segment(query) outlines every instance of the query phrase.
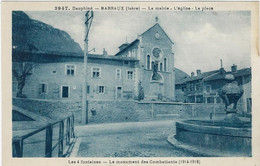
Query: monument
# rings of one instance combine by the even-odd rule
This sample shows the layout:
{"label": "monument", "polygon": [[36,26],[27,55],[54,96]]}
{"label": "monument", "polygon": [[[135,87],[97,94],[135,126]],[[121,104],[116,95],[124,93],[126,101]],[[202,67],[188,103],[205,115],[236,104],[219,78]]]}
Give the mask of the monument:
{"label": "monument", "polygon": [[242,120],[238,117],[237,112],[237,103],[244,91],[240,89],[237,82],[235,80],[233,75],[227,74],[225,77],[226,83],[219,92],[219,94],[223,101],[225,105],[226,117],[221,120],[185,120],[180,122],[176,122],[176,135],[172,135],[168,137],[168,141],[173,145],[178,148],[180,148],[193,153],[200,156],[229,156],[233,157],[240,156],[252,156],[251,143],[252,136],[251,135],[251,121]]}
{"label": "monument", "polygon": [[150,83],[150,90],[149,95],[152,101],[153,100],[157,100],[159,96],[163,94],[163,78],[159,72],[158,74],[158,61],[154,61],[154,62],[152,66],[153,72],[151,76]]}

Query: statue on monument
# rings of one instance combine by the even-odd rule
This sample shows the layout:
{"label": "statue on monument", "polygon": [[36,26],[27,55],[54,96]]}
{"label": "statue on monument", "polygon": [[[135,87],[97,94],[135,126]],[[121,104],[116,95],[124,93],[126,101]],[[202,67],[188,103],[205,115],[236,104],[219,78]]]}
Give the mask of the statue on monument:
{"label": "statue on monument", "polygon": [[153,67],[153,71],[152,80],[154,81],[158,81],[162,79],[161,75],[158,73],[158,61],[155,61],[152,67]]}

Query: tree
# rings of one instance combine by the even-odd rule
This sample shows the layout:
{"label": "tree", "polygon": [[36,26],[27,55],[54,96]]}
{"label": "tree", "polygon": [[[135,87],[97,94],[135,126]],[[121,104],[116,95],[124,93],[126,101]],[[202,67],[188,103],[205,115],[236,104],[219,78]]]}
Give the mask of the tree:
{"label": "tree", "polygon": [[141,80],[138,85],[138,101],[144,100],[144,92],[141,82]]}
{"label": "tree", "polygon": [[26,98],[26,95],[23,94],[22,91],[25,85],[27,77],[32,74],[32,69],[36,67],[36,64],[29,62],[25,62],[21,63],[18,64],[14,63],[13,64],[13,76],[16,78],[17,82],[17,87],[18,91],[17,92],[16,97]]}

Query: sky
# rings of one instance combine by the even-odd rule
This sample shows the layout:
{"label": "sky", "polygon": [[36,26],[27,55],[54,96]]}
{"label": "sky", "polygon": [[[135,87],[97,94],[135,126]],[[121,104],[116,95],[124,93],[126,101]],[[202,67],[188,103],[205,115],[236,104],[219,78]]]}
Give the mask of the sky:
{"label": "sky", "polygon": [[[193,12],[189,11],[175,12],[153,12],[143,11],[131,12],[127,11],[123,12],[113,11],[106,12],[100,11],[94,12],[93,22],[89,34],[89,50],[95,48],[97,54],[102,52],[104,47],[110,56],[117,53],[120,45],[126,42],[131,42],[136,39],[138,35],[142,33],[155,24],[155,17],[158,16],[159,23],[174,43],[175,66],[188,74],[199,69],[203,72],[212,70],[216,70],[220,68],[220,59],[222,59],[225,70],[229,71],[231,65],[236,64],[239,70],[246,67],[251,67],[251,62],[250,58],[251,50],[251,16],[249,11],[244,11]],[[82,49],[84,48],[85,29],[84,12],[42,12],[26,11],[30,18],[41,21],[61,30],[66,31],[72,38],[75,42],[79,43]]]}

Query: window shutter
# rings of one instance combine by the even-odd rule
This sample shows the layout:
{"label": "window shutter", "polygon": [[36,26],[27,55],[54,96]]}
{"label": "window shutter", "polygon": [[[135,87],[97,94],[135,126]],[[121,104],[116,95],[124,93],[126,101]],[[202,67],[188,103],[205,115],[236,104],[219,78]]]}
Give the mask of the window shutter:
{"label": "window shutter", "polygon": [[108,94],[108,88],[109,87],[105,86],[104,87],[105,94]]}
{"label": "window shutter", "polygon": [[39,91],[39,94],[43,93],[42,92],[42,84],[39,84],[39,89],[38,87]]}
{"label": "window shutter", "polygon": [[99,86],[96,86],[96,92],[98,95],[99,91]]}

